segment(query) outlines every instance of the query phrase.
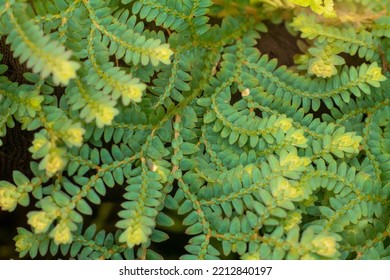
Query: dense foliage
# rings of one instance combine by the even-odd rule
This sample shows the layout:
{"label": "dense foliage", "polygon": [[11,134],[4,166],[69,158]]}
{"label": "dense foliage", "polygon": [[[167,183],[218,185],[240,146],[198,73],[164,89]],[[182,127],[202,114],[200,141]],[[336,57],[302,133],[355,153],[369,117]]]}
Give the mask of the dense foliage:
{"label": "dense foliage", "polygon": [[[23,68],[23,82],[12,81],[8,65],[0,64],[0,138],[20,123],[23,130],[34,131],[34,139],[30,144],[32,177],[15,170],[12,181],[0,180],[0,209],[11,212],[21,205],[29,209],[25,218],[30,228],[19,227],[15,241],[16,251],[23,257],[58,255],[81,259],[153,259],[166,257],[153,246],[170,238],[174,227],[177,234],[190,236],[183,259],[239,258],[252,259],[390,259],[390,127],[390,90],[388,66],[390,59],[390,27],[389,0],[339,0],[252,0],[229,1],[225,0],[111,0],[66,0],[34,1],[0,0],[0,33]],[[256,45],[267,30],[266,23],[285,24],[290,33],[300,37],[297,43],[302,52],[296,55],[294,66],[279,66],[277,61],[260,52]],[[118,208],[106,206],[113,188],[122,193],[115,229],[105,227],[105,222],[84,222],[100,207],[109,212]]]}

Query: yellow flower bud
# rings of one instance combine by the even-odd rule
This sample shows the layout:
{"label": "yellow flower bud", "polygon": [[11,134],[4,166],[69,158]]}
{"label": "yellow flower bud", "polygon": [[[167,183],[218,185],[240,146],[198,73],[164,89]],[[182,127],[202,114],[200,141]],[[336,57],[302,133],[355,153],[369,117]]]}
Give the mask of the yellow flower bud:
{"label": "yellow flower bud", "polygon": [[301,169],[304,167],[305,167],[311,163],[311,161],[309,158],[305,157],[301,157],[297,156],[297,154],[296,150],[292,152],[291,152],[285,156],[281,156],[280,161],[280,165],[282,168],[286,168],[289,171],[296,171]]}
{"label": "yellow flower bud", "polygon": [[131,102],[129,101],[140,102],[141,100],[142,94],[146,87],[146,85],[139,83],[137,84],[127,84],[120,87],[120,89],[119,89],[122,95],[122,101],[125,106],[126,106]]}
{"label": "yellow flower bud", "polygon": [[280,118],[275,122],[275,126],[279,127],[281,129],[286,133],[292,126],[292,120],[291,118],[287,118],[283,117],[285,118]]}
{"label": "yellow flower bud", "polygon": [[119,238],[119,242],[126,242],[129,248],[131,248],[142,243],[146,242],[148,239],[148,235],[150,234],[150,230],[149,230],[141,225],[140,223],[136,223],[127,228],[121,235]]}
{"label": "yellow flower bud", "polygon": [[42,211],[36,212],[38,211],[33,211],[28,214],[29,217],[28,222],[33,228],[35,233],[38,234],[43,233],[47,231],[53,220],[48,217],[46,212]]}
{"label": "yellow flower bud", "polygon": [[296,211],[291,211],[293,212],[289,212],[283,224],[285,232],[286,232],[290,231],[293,227],[298,226],[301,222],[302,221],[302,217],[301,213]]}
{"label": "yellow flower bud", "polygon": [[303,135],[303,131],[302,129],[298,129],[300,130],[296,130],[293,134],[292,133],[290,137],[291,139],[292,145],[302,147],[307,147],[306,142],[309,140]]}
{"label": "yellow flower bud", "polygon": [[320,59],[316,59],[315,61],[311,63],[308,69],[308,73],[316,75],[317,77],[328,78],[336,74],[337,74],[337,70],[335,66],[333,64],[325,62],[325,61]]}
{"label": "yellow flower bud", "polygon": [[68,129],[65,134],[64,139],[70,146],[74,146],[79,147],[82,145],[83,141],[83,136],[85,132],[85,129],[80,127],[72,127]]}
{"label": "yellow flower bud", "polygon": [[336,12],[335,12],[333,7],[334,5],[333,0],[289,0],[289,2],[299,5],[303,7],[307,7],[310,6],[310,7],[314,12],[318,14],[322,14],[327,18],[331,18],[336,16]]}
{"label": "yellow flower bud", "polygon": [[3,186],[0,187],[0,206],[1,210],[11,212],[16,208],[18,199],[20,195],[17,191],[17,188],[11,184],[7,182],[3,182]]}
{"label": "yellow flower bud", "polygon": [[333,257],[337,252],[337,243],[335,238],[331,236],[327,236],[321,235],[312,240],[311,244],[312,244],[316,253],[324,257]]}
{"label": "yellow flower bud", "polygon": [[60,84],[67,85],[70,79],[74,79],[77,75],[76,71],[81,66],[77,63],[72,61],[65,60],[64,58],[60,57],[61,58],[57,58],[52,61],[48,60],[51,69],[53,73],[53,80],[55,84]]}
{"label": "yellow flower bud", "polygon": [[174,52],[170,49],[168,44],[165,44],[161,45],[151,49],[149,53],[150,56],[152,60],[152,64],[156,64],[157,63],[153,63],[153,60],[159,61],[165,64],[169,64],[171,63],[170,58],[173,53]]}
{"label": "yellow flower bud", "polygon": [[348,153],[359,153],[359,148],[360,142],[363,138],[360,136],[356,136],[354,132],[349,132],[344,134],[339,137],[337,137],[332,140],[332,144],[335,148]]}
{"label": "yellow flower bud", "polygon": [[355,145],[354,141],[353,140],[350,135],[344,135],[340,137],[336,143],[339,145],[337,146],[343,147],[347,147]]}
{"label": "yellow flower bud", "polygon": [[15,250],[18,252],[28,251],[32,246],[31,238],[33,234],[27,231],[26,232],[25,234],[23,233],[18,234],[14,239],[15,241]]}
{"label": "yellow flower bud", "polygon": [[73,238],[72,234],[69,228],[66,223],[67,222],[60,222],[60,223],[56,225],[56,226],[51,233],[50,236],[53,237],[54,241],[57,245],[63,244],[67,244],[72,242]]}
{"label": "yellow flower bud", "polygon": [[34,153],[41,149],[43,146],[47,144],[50,145],[49,141],[45,138],[35,138],[32,143],[34,145],[28,150],[33,153]]}
{"label": "yellow flower bud", "polygon": [[91,108],[91,112],[96,119],[96,123],[99,128],[101,128],[106,125],[110,125],[115,116],[120,112],[115,108],[109,105],[112,105],[110,104],[99,104],[96,106]]}
{"label": "yellow flower bud", "polygon": [[65,151],[57,148],[58,149],[53,149],[44,157],[39,166],[40,169],[45,169],[46,171],[46,175],[49,177],[53,176],[53,175],[59,171],[63,170],[65,167],[67,162],[66,161],[63,157],[65,153]]}
{"label": "yellow flower bud", "polygon": [[334,9],[334,5],[333,0],[324,0],[324,6],[322,8],[322,14],[323,14],[325,18],[333,18],[337,16],[337,15]]}
{"label": "yellow flower bud", "polygon": [[303,7],[307,7],[311,4],[312,0],[287,0],[290,2],[294,4],[299,5]]}
{"label": "yellow flower bud", "polygon": [[65,165],[65,161],[60,156],[56,154],[51,154],[53,155],[49,155],[48,163],[46,169],[47,173],[49,174],[53,174],[57,172],[58,171],[63,169]]}
{"label": "yellow flower bud", "polygon": [[296,200],[302,197],[303,195],[302,189],[292,186],[290,182],[286,179],[283,177],[279,177],[275,180],[273,180],[271,188],[272,192],[272,194],[276,197],[281,199],[282,200]]}
{"label": "yellow flower bud", "polygon": [[44,98],[43,96],[38,96],[40,95],[32,97],[28,100],[28,102],[29,104],[32,109],[36,111],[40,111],[41,109],[41,104]]}
{"label": "yellow flower bud", "polygon": [[382,76],[382,70],[380,67],[379,68],[375,62],[374,64],[370,65],[366,73],[368,80],[373,81],[379,82],[382,81],[386,80],[386,78],[383,74]]}

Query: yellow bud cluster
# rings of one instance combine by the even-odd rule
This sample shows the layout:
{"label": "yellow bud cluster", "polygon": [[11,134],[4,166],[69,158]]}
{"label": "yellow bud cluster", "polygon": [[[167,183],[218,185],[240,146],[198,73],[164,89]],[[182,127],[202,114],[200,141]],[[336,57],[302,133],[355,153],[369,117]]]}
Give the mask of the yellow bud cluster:
{"label": "yellow bud cluster", "polygon": [[40,111],[41,109],[41,104],[44,99],[44,97],[39,95],[38,96],[34,96],[28,99],[28,101],[27,101],[31,108],[36,111]]}
{"label": "yellow bud cluster", "polygon": [[68,145],[73,146],[80,147],[83,143],[83,136],[85,132],[85,129],[78,126],[79,127],[72,127],[66,130],[64,137],[63,137],[65,141]]}
{"label": "yellow bud cluster", "polygon": [[381,82],[382,81],[386,80],[386,77],[382,74],[382,70],[381,68],[377,66],[377,63],[373,63],[372,66],[371,64],[367,70],[366,75],[369,81]]}
{"label": "yellow bud cluster", "polygon": [[337,149],[343,151],[347,153],[355,153],[355,154],[359,153],[359,146],[362,139],[362,137],[360,136],[356,136],[354,132],[349,132],[333,139],[332,140],[332,146]]}
{"label": "yellow bud cluster", "polygon": [[53,176],[53,175],[59,171],[63,170],[65,167],[67,162],[65,158],[62,156],[65,154],[65,150],[59,148],[55,148],[55,149],[50,150],[48,154],[44,157],[42,161],[40,162],[39,167],[42,170],[46,170],[46,175],[49,177]]}
{"label": "yellow bud cluster", "polygon": [[145,89],[146,89],[146,85],[145,85],[141,83],[136,83],[138,84],[127,84],[120,87],[120,91],[122,95],[122,101],[125,106],[126,106],[131,102],[129,101],[140,102],[141,100],[142,94]]}
{"label": "yellow bud cluster", "polygon": [[301,213],[296,211],[291,211],[293,212],[289,212],[283,224],[285,232],[286,232],[290,231],[293,227],[297,226],[301,223],[302,219],[302,217]]}
{"label": "yellow bud cluster", "polygon": [[331,18],[336,17],[336,13],[334,10],[334,4],[333,0],[289,0],[291,3],[305,7],[311,6],[310,7],[315,13],[324,15],[324,17],[329,18]]}
{"label": "yellow bud cluster", "polygon": [[290,118],[285,117],[281,117],[275,122],[275,126],[278,127],[286,133],[292,126],[292,119]]}
{"label": "yellow bud cluster", "polygon": [[328,78],[336,74],[337,74],[337,70],[335,66],[331,63],[321,59],[315,59],[310,65],[308,69],[308,73],[316,75],[317,77]]}
{"label": "yellow bud cluster", "polygon": [[280,157],[280,166],[283,168],[287,169],[287,171],[297,171],[305,167],[311,163],[310,159],[306,157],[299,157],[296,150],[294,150],[294,151]]}
{"label": "yellow bud cluster", "polygon": [[17,192],[17,188],[13,185],[7,182],[3,182],[6,184],[3,184],[0,188],[0,206],[1,210],[6,211],[12,212],[16,207],[17,206],[18,198],[19,198],[21,193]]}
{"label": "yellow bud cluster", "polygon": [[50,235],[54,240],[55,244],[59,245],[62,244],[68,244],[72,242],[73,238],[71,231],[68,225],[63,221],[60,222],[60,223],[56,225],[56,226],[52,231]]}
{"label": "yellow bud cluster", "polygon": [[30,224],[34,230],[35,233],[38,234],[43,233],[47,231],[53,220],[49,218],[46,212],[42,211],[33,211],[28,214],[28,224]]}
{"label": "yellow bud cluster", "polygon": [[319,255],[325,257],[333,257],[337,252],[337,243],[335,238],[331,236],[327,236],[321,235],[313,239],[311,243],[314,248],[315,252]]}
{"label": "yellow bud cluster", "polygon": [[33,144],[31,148],[28,150],[32,153],[34,153],[38,151],[43,147],[46,145],[48,145],[50,146],[48,139],[41,137],[37,137],[39,138],[35,138],[32,143]]}
{"label": "yellow bud cluster", "polygon": [[300,130],[297,130],[290,135],[290,140],[291,138],[292,145],[304,148],[307,147],[307,144],[306,144],[308,140],[304,135],[303,133],[303,129],[298,129]]}
{"label": "yellow bud cluster", "polygon": [[91,106],[90,107],[91,111],[91,115],[87,118],[87,122],[88,122],[94,118],[96,118],[96,123],[97,127],[101,128],[106,125],[110,125],[115,116],[120,112],[111,104],[98,103]]}
{"label": "yellow bud cluster", "polygon": [[161,45],[151,49],[149,53],[150,57],[151,57],[152,63],[153,64],[157,64],[152,61],[157,61],[161,62],[165,64],[170,64],[170,57],[172,56],[173,52],[169,47],[169,45],[167,44],[163,44]]}
{"label": "yellow bud cluster", "polygon": [[30,238],[32,234],[33,233],[29,233],[29,234],[20,234],[18,235],[14,238],[15,242],[15,250],[18,252],[28,251],[32,246],[32,242]]}
{"label": "yellow bud cluster", "polygon": [[283,177],[279,177],[272,181],[271,185],[271,189],[273,196],[281,200],[299,200],[303,197],[303,193],[302,189],[291,185],[290,181],[286,179]]}
{"label": "yellow bud cluster", "polygon": [[77,75],[76,71],[80,66],[78,63],[64,59],[63,57],[60,57],[49,60],[48,66],[51,70],[53,74],[53,80],[55,84],[60,84],[67,85],[70,79],[74,79]]}
{"label": "yellow bud cluster", "polygon": [[139,223],[135,223],[131,225],[121,234],[119,238],[119,242],[127,243],[127,246],[130,248],[135,247],[133,246],[138,245],[147,241],[150,233],[150,230]]}

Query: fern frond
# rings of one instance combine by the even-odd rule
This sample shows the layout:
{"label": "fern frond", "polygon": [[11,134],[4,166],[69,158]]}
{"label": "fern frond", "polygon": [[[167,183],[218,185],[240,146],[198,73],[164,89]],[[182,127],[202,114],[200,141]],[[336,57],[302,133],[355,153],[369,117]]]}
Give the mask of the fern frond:
{"label": "fern frond", "polygon": [[209,29],[208,19],[205,15],[209,9],[206,9],[212,5],[212,1],[207,0],[185,1],[171,1],[163,0],[165,1],[144,0],[140,1],[126,0],[121,0],[124,5],[133,2],[132,11],[135,14],[139,14],[140,18],[149,22],[154,20],[157,26],[161,25],[165,28],[173,30],[182,31],[188,29],[194,34],[200,35],[204,33]]}
{"label": "fern frond", "polygon": [[364,58],[369,61],[375,61],[377,58],[377,47],[379,43],[378,39],[369,32],[365,30],[358,32],[352,28],[344,28],[340,29],[332,26],[324,26],[315,22],[314,18],[301,15],[295,18],[290,26],[302,32],[302,37],[310,39],[310,40],[315,39],[321,42],[326,41],[335,46],[340,47],[343,51],[352,55],[357,54],[360,58]]}
{"label": "fern frond", "polygon": [[172,53],[168,44],[161,44],[160,40],[152,39],[148,39],[140,34],[136,33],[132,30],[128,30],[125,25],[120,26],[112,25],[107,26],[101,22],[104,22],[110,18],[110,11],[106,6],[96,10],[88,3],[85,3],[87,9],[92,23],[95,27],[107,40],[104,40],[111,45],[109,45],[109,52],[116,55],[117,59],[123,58],[126,63],[131,63],[135,64],[142,63],[142,65],[147,65],[150,61],[154,67],[160,63],[169,64]]}
{"label": "fern frond", "polygon": [[[86,75],[88,76],[86,83],[90,86],[94,86],[97,90],[101,90],[105,94],[110,94],[114,100],[121,98],[124,105],[128,105],[131,101],[140,103],[142,94],[146,87],[143,83],[139,83],[139,79],[135,78],[131,78],[131,76],[118,67],[113,67],[114,63],[109,61],[108,53],[108,49],[104,48],[101,43],[93,39],[93,36],[89,36],[89,40],[88,51],[89,55],[89,59],[84,62],[84,68],[88,71]],[[94,29],[91,29],[91,35],[95,34]]]}
{"label": "fern frond", "polygon": [[9,24],[12,28],[11,32],[8,34],[6,42],[11,45],[11,48],[15,57],[19,57],[21,63],[27,62],[27,67],[32,68],[33,72],[40,73],[41,77],[45,78],[52,74],[54,83],[66,85],[72,79],[76,77],[76,70],[80,67],[78,63],[70,60],[71,56],[71,51],[66,51],[64,47],[60,45],[55,41],[50,41],[49,37],[44,35],[42,31],[35,24],[30,21],[25,21],[28,16],[25,10],[25,6],[21,4],[15,4],[11,6],[8,4],[7,11],[7,15],[9,20]]}

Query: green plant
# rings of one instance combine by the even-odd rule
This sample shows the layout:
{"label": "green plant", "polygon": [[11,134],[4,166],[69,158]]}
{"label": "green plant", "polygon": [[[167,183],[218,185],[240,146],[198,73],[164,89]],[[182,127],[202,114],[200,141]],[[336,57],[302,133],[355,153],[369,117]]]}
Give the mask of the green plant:
{"label": "green plant", "polygon": [[[389,75],[387,63],[390,59],[389,2],[385,0],[313,1],[278,1],[142,0],[102,1],[74,0],[28,1],[0,0],[0,36],[5,37],[14,57],[27,67],[22,84],[10,80],[6,65],[0,65],[0,137],[19,122],[23,130],[34,131],[34,138],[29,149],[32,155],[30,179],[18,170],[13,171],[13,182],[0,181],[0,208],[12,212],[18,205],[30,207],[26,218],[31,229],[20,227],[14,241],[21,258],[61,254],[80,259],[153,259],[163,257],[153,248],[154,244],[169,239],[172,225],[182,222],[181,234],[191,236],[183,259],[243,258],[250,259],[388,259],[390,255],[390,235],[389,202],[390,186]],[[265,20],[285,24],[292,33],[299,34],[303,53],[295,57],[295,67],[279,66],[255,47],[266,29]],[[105,221],[85,225],[88,214],[93,214],[92,204],[113,212],[104,202],[113,188],[123,192],[115,230],[106,231]],[[358,62],[355,66],[346,63],[348,55]]]}

